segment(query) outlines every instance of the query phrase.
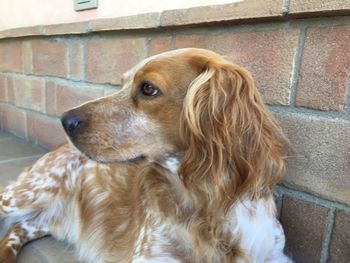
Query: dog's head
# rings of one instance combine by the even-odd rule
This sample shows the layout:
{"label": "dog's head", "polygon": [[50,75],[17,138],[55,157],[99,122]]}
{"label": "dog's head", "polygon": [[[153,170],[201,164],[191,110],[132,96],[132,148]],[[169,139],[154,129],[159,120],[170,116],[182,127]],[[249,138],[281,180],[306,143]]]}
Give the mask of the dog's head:
{"label": "dog's head", "polygon": [[[181,152],[185,153],[178,172],[189,185],[194,180],[209,180],[224,188],[227,180],[234,181],[234,189],[229,188],[222,190],[236,192],[239,186],[251,187],[252,180],[256,182],[253,187],[260,188],[262,183],[273,185],[282,172],[284,166],[281,151],[285,140],[279,127],[266,110],[250,75],[247,71],[230,63],[217,54],[207,50],[197,49],[180,49],[152,57],[142,62],[126,74],[123,88],[114,94],[85,104],[69,111],[63,116],[62,121],[66,131],[74,145],[89,157],[101,162],[132,162],[142,160],[149,163],[160,159],[167,155]],[[259,179],[266,177],[270,180]]]}

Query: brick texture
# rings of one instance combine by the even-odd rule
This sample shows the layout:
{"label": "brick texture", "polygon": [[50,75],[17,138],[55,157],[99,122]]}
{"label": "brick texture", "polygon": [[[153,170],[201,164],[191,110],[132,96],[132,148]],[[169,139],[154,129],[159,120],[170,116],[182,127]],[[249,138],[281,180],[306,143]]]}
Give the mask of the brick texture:
{"label": "brick texture", "polygon": [[47,81],[45,85],[46,107],[46,113],[50,115],[61,116],[64,112],[85,102],[94,99],[101,97],[105,94],[102,89],[93,87],[78,87],[60,84],[51,81]]}
{"label": "brick texture", "polygon": [[285,177],[283,183],[293,188],[299,189],[316,194],[327,199],[339,201],[350,205],[350,179],[349,175],[350,167],[350,145],[344,142],[350,142],[350,121],[339,119],[333,119],[309,116],[302,114],[283,114],[281,113],[277,115],[292,144],[293,150],[290,154],[287,164],[287,172]]}
{"label": "brick texture", "polygon": [[31,41],[23,41],[22,44],[22,50],[23,58],[22,56],[23,64],[23,72],[30,73],[34,72],[33,71],[33,67],[32,52],[32,48]]}
{"label": "brick texture", "polygon": [[0,42],[0,71],[11,72],[21,72],[22,70],[22,45],[20,41],[7,40],[3,40],[1,41]]}
{"label": "brick texture", "polygon": [[255,32],[241,33],[225,33],[217,35],[196,35],[198,34],[176,36],[176,48],[193,47],[208,48],[226,56],[231,61],[250,70],[255,80],[257,86],[262,94],[265,101],[270,104],[278,104],[287,105],[289,101],[293,61],[296,50],[299,32],[294,30],[290,31]]}
{"label": "brick texture", "polygon": [[2,128],[13,133],[14,134],[19,137],[24,138],[26,137],[26,112],[22,110],[13,107],[9,107],[3,106],[0,105],[0,123]]}
{"label": "brick texture", "polygon": [[170,36],[159,36],[157,37],[152,37],[149,48],[149,56],[155,55],[166,51],[172,50],[172,37]]}
{"label": "brick texture", "polygon": [[307,30],[303,55],[302,59],[299,83],[297,93],[297,98],[296,105],[300,106],[323,110],[334,110],[341,111],[344,106],[345,93],[350,71],[350,26],[338,26],[340,27],[317,28],[311,28]]}
{"label": "brick texture", "polygon": [[281,220],[286,236],[286,254],[292,258],[295,262],[312,263],[319,263],[320,261],[324,230],[325,230],[328,209],[315,204],[307,203],[288,197],[284,197],[283,200],[281,216]]}
{"label": "brick texture", "polygon": [[103,96],[103,90],[99,88],[91,87],[78,87],[56,84],[56,115],[60,116],[62,113],[87,101],[98,98]]}
{"label": "brick texture", "polygon": [[34,110],[39,111],[43,111],[42,95],[42,91],[43,81],[39,79],[23,78],[14,78],[13,81],[14,89],[15,105],[20,107]]}
{"label": "brick texture", "polygon": [[27,119],[28,139],[32,142],[37,143],[42,146],[48,149],[53,149],[65,141],[65,134],[60,122],[59,119],[47,117],[48,116],[29,113],[28,112]]}
{"label": "brick texture", "polygon": [[349,229],[350,223],[350,213],[344,211],[338,210],[336,213],[333,232],[332,235],[329,256],[330,254],[329,263],[348,263],[350,260],[350,227]]}
{"label": "brick texture", "polygon": [[45,84],[45,113],[49,115],[56,115],[56,83],[53,81],[46,81]]}
{"label": "brick texture", "polygon": [[207,6],[175,10],[163,11],[161,18],[161,26],[168,26],[190,24],[206,23],[211,22],[235,20],[261,19],[275,17],[282,17],[283,0],[246,0],[244,1],[239,1],[235,3],[222,5]]}
{"label": "brick texture", "polygon": [[118,38],[98,39],[88,40],[86,46],[86,77],[88,81],[100,83],[105,83],[120,84],[122,75],[125,71],[129,69],[145,58],[145,38],[139,38]]}
{"label": "brick texture", "polygon": [[46,40],[35,40],[31,42],[32,48],[33,74],[40,75],[45,75],[62,77],[66,77],[67,73],[67,47],[66,43],[54,41]]}

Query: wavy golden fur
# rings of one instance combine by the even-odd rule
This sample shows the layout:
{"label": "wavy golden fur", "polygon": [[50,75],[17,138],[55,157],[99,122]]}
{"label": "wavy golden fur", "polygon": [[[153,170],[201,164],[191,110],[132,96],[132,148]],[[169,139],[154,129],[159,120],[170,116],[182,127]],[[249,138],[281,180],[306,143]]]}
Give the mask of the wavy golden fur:
{"label": "wavy golden fur", "polygon": [[[65,239],[77,246],[80,258],[87,262],[242,262],[291,262],[283,253],[284,241],[283,231],[275,216],[275,207],[272,195],[273,188],[283,175],[284,167],[283,149],[288,143],[280,127],[264,106],[251,76],[246,70],[234,65],[211,51],[199,49],[182,49],[155,56],[140,63],[125,75],[125,83],[122,90],[107,97],[92,101],[71,110],[64,115],[62,121],[71,142],[44,157],[23,177],[36,181],[34,174],[51,174],[53,178],[60,178],[59,190],[50,197],[58,202],[57,211],[52,209],[54,202],[50,202],[50,213],[43,205],[35,210],[42,218],[39,225],[27,216],[15,224],[25,229],[28,224],[34,224],[42,235],[51,233],[56,238]],[[0,205],[0,212],[9,217],[13,211],[23,209],[10,206],[11,201],[3,198]],[[9,244],[7,251],[0,251],[0,256],[8,254],[14,243],[9,237],[19,233],[10,231],[4,243]],[[18,187],[30,191],[29,186],[20,182]],[[60,212],[62,208],[70,212],[63,216]],[[25,208],[36,203],[31,201]],[[32,234],[29,239],[39,238]],[[15,188],[10,186],[8,192]],[[44,186],[40,191],[45,192]]]}
{"label": "wavy golden fur", "polygon": [[[284,170],[283,150],[287,144],[287,140],[284,136],[280,127],[266,109],[252,79],[251,75],[244,69],[233,65],[225,61],[214,61],[206,63],[202,73],[192,82],[185,98],[183,113],[181,117],[182,131],[181,137],[186,144],[187,150],[181,164],[179,172],[188,187],[197,187],[204,183],[218,186],[215,188],[208,188],[196,189],[199,193],[203,191],[204,196],[210,196],[210,200],[218,200],[223,213],[227,211],[235,200],[245,193],[249,193],[252,198],[259,198],[265,193],[271,194],[271,190],[282,177]],[[207,193],[208,189],[213,190],[213,193]]]}

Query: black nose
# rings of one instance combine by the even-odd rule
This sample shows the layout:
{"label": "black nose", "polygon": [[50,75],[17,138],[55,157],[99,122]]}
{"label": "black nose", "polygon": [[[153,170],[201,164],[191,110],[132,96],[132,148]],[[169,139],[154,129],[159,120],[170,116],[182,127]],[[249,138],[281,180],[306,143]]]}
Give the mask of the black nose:
{"label": "black nose", "polygon": [[82,119],[78,116],[74,114],[67,112],[62,116],[61,121],[64,128],[64,129],[68,135],[73,135],[74,132],[78,130],[78,129],[82,124]]}

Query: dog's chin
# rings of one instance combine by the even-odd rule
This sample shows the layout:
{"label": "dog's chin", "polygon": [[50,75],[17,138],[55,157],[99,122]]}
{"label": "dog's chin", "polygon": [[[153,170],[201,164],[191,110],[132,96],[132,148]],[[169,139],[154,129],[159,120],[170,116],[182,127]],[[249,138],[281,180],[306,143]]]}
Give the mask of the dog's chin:
{"label": "dog's chin", "polygon": [[132,164],[138,164],[144,162],[148,159],[145,155],[141,154],[134,154],[130,157],[126,156],[114,156],[112,153],[109,157],[109,155],[105,155],[95,154],[85,148],[84,146],[80,145],[70,138],[68,138],[68,142],[69,142],[71,148],[76,150],[80,152],[88,158],[92,160],[100,163],[109,164],[113,163]]}

